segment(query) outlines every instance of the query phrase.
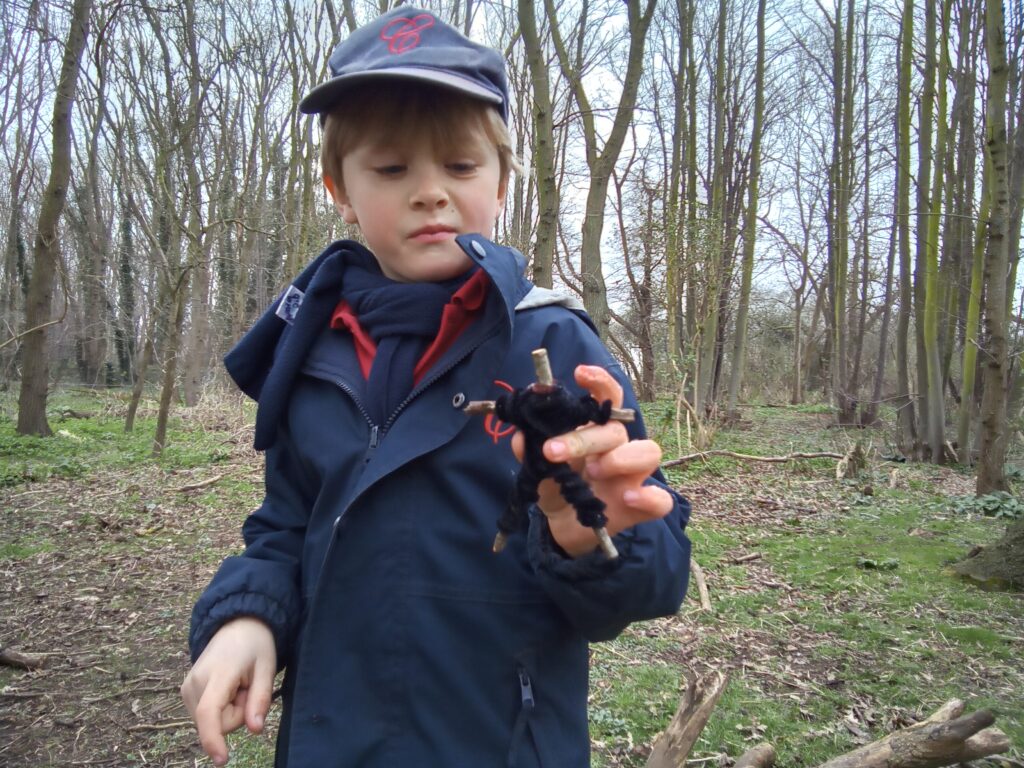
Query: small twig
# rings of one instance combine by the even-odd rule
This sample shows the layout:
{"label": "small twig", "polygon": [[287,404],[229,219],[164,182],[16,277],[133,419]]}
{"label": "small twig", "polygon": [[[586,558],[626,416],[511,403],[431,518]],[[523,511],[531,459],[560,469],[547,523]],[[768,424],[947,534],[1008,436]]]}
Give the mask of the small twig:
{"label": "small twig", "polygon": [[171,730],[181,728],[191,727],[193,724],[191,720],[185,720],[181,721],[176,721],[168,723],[156,724],[141,724],[129,727],[127,730],[132,731],[156,731]]}
{"label": "small twig", "polygon": [[532,351],[532,356],[534,364],[537,381],[541,385],[550,387],[554,385],[554,379],[546,349],[541,348]]}
{"label": "small twig", "polygon": [[741,556],[732,558],[732,563],[736,564],[740,564],[757,560],[762,558],[762,553],[758,552],[754,552],[746,555]]}
{"label": "small twig", "polygon": [[690,571],[698,588],[699,597],[702,609],[707,611],[711,611],[713,607],[711,603],[709,593],[704,576],[703,572],[696,560],[691,557],[690,564]]}
{"label": "small twig", "polygon": [[193,484],[189,484],[173,489],[178,492],[186,492],[200,489],[214,484],[224,478],[225,474],[219,474],[205,480]]}

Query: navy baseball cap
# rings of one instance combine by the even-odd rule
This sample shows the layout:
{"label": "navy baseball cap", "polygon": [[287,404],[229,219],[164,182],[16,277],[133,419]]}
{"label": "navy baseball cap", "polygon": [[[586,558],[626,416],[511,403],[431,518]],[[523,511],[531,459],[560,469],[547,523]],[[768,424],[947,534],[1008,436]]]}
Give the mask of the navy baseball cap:
{"label": "navy baseball cap", "polygon": [[508,116],[508,90],[503,58],[496,50],[473,42],[430,12],[403,4],[356,30],[334,48],[328,62],[331,79],[311,90],[299,103],[299,110],[306,114],[324,113],[334,108],[342,98],[345,90],[354,84],[382,78],[394,78],[424,82],[458,91],[495,105],[507,123]]}

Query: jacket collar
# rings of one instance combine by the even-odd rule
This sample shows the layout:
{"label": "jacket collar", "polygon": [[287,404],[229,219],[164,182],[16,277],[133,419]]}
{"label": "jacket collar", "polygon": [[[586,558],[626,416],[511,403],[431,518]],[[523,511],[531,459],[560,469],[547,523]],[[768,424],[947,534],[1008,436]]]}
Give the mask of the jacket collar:
{"label": "jacket collar", "polygon": [[[302,271],[291,285],[303,295],[298,309],[290,314],[281,311],[282,300],[292,292],[291,287],[280,295],[225,357],[225,366],[241,390],[259,403],[256,425],[255,448],[262,451],[273,444],[278,424],[286,406],[292,383],[312,345],[323,328],[327,326],[340,297],[346,253],[356,250],[366,251],[364,246],[352,240],[341,240],[333,243]],[[526,260],[518,251],[494,243],[479,235],[461,235],[455,240],[466,254],[488,274],[502,305],[503,320],[510,330],[516,306],[530,290],[531,285],[523,276]],[[281,314],[288,314],[288,320],[282,319]]]}

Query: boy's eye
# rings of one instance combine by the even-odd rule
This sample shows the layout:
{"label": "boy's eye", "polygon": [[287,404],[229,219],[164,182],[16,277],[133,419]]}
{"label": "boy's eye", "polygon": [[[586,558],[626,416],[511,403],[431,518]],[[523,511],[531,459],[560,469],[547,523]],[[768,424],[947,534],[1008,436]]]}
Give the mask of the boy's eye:
{"label": "boy's eye", "polygon": [[477,168],[477,164],[471,161],[459,161],[450,163],[447,166],[450,171],[456,174],[468,174],[474,172]]}
{"label": "boy's eye", "polygon": [[377,174],[384,176],[393,176],[401,174],[405,169],[405,165],[395,164],[385,165],[379,166],[374,169]]}

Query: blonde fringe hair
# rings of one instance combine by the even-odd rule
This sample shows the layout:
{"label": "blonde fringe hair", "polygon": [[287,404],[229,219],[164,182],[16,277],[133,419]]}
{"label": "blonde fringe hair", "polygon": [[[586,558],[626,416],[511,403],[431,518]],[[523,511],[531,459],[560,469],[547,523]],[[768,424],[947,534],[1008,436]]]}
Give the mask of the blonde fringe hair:
{"label": "blonde fringe hair", "polygon": [[511,171],[523,172],[522,164],[513,152],[508,128],[496,108],[485,102],[449,89],[403,81],[372,81],[354,86],[324,120],[321,154],[322,170],[339,188],[343,188],[342,162],[347,153],[368,142],[401,146],[407,146],[426,135],[436,151],[445,154],[458,148],[481,131],[498,150],[502,184],[506,183]]}

